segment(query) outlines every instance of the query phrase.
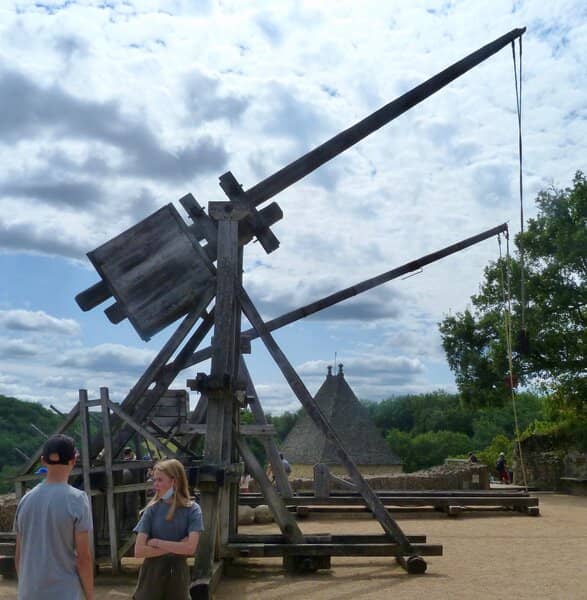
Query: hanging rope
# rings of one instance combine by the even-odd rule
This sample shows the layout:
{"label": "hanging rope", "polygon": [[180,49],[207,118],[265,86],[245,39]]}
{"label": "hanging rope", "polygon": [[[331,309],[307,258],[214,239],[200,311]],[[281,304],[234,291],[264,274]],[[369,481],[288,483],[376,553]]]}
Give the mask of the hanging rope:
{"label": "hanging rope", "polygon": [[513,411],[516,443],[519,457],[523,483],[523,485],[527,490],[527,479],[520,438],[521,437],[519,425],[514,378],[511,321],[511,262],[509,248],[509,229],[504,234],[506,241],[506,275],[504,279],[503,257],[502,255],[501,234],[498,235],[500,273],[503,307],[504,305],[504,330],[505,336],[509,375],[509,384]]}
{"label": "hanging rope", "polygon": [[522,335],[527,336],[526,331],[526,319],[525,315],[526,309],[525,274],[524,240],[523,241],[524,227],[524,208],[523,185],[523,154],[522,131],[522,40],[520,36],[519,41],[519,73],[516,59],[515,42],[512,40],[512,50],[516,98],[518,129],[519,188],[520,224],[520,239],[519,243],[520,253],[520,296],[521,318],[521,329]]}

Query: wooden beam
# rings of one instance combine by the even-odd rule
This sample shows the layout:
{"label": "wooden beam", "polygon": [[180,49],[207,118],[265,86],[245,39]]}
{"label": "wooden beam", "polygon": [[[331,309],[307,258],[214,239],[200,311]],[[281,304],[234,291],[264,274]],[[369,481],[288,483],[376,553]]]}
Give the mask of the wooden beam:
{"label": "wooden beam", "polygon": [[[239,430],[242,435],[252,437],[263,437],[276,436],[277,434],[275,427],[271,424],[249,424],[245,425],[241,425]],[[206,435],[206,424],[181,424],[176,431],[177,435],[187,434]]]}
{"label": "wooden beam", "polygon": [[340,439],[282,351],[269,332],[254,305],[243,287],[239,285],[237,289],[238,298],[245,314],[262,339],[267,349],[282,372],[291,389],[302,404],[316,425],[322,432],[328,441],[332,443],[337,457],[346,468],[350,476],[367,504],[385,531],[393,537],[406,553],[413,554],[408,540],[400,528],[391,517],[380,500],[367,483],[354,462],[344,448]]}
{"label": "wooden beam", "polygon": [[[208,213],[218,221],[216,293],[214,333],[212,347],[212,359],[210,379],[212,383],[208,394],[207,425],[204,450],[204,465],[221,465],[228,461],[225,455],[226,448],[231,446],[232,427],[226,426],[225,411],[225,404],[233,405],[233,387],[236,376],[235,353],[238,346],[238,332],[235,328],[237,308],[235,293],[235,280],[242,276],[239,270],[238,231],[238,219],[243,217],[239,210],[227,203],[210,203]],[[214,564],[217,558],[217,541],[222,529],[224,533],[228,533],[228,515],[221,513],[220,508],[224,502],[224,495],[228,491],[212,483],[201,483],[200,488],[201,506],[206,524],[206,528],[201,535],[194,570],[195,579],[198,584],[192,591],[197,589],[199,594],[204,594],[205,589],[211,594],[210,588],[205,586],[212,580]]]}
{"label": "wooden beam", "polygon": [[[293,491],[289,482],[288,476],[285,471],[274,437],[267,439],[263,439],[266,454],[271,465],[279,491],[284,498],[288,498],[293,495]],[[267,421],[254,384],[247,367],[245,359],[241,357],[240,364],[240,376],[245,378],[247,394],[252,400],[250,404],[251,411],[257,423],[261,425],[266,425]]]}
{"label": "wooden beam", "polygon": [[[304,306],[284,314],[274,319],[267,321],[265,325],[269,331],[273,331],[332,306],[405,275],[417,271],[425,266],[497,235],[507,230],[507,224],[504,223],[441,249],[404,264],[391,270],[343,289]],[[211,347],[200,349],[186,361],[186,366],[193,365],[207,359],[211,356]],[[242,332],[241,336],[246,337],[252,340],[259,337],[255,329],[251,328]]]}
{"label": "wooden beam", "polygon": [[161,443],[155,436],[151,434],[143,427],[137,423],[130,417],[116,404],[109,400],[108,404],[110,408],[116,416],[150,442],[158,448],[160,452],[169,458],[177,457],[176,453]]}
{"label": "wooden beam", "polygon": [[104,463],[106,479],[106,503],[108,522],[109,541],[112,570],[113,574],[118,574],[119,570],[118,547],[118,536],[113,488],[114,488],[112,472],[112,442],[109,410],[111,405],[107,388],[103,387],[100,390],[100,397],[102,404],[102,429],[104,440],[103,446],[104,450]]}
{"label": "wooden beam", "polygon": [[[88,497],[91,512],[93,515],[92,494],[90,476],[90,439],[89,416],[87,404],[88,398],[87,390],[83,389],[78,389],[81,438],[81,458],[84,490]],[[90,538],[90,543],[92,556],[95,557],[94,542],[93,534]]]}
{"label": "wooden beam", "polygon": [[284,501],[279,495],[267,477],[264,470],[251,450],[243,438],[237,435],[235,440],[238,449],[245,462],[246,465],[253,477],[260,487],[270,509],[287,542],[296,543],[304,543],[304,537],[293,516],[287,510],[285,506]]}
{"label": "wooden beam", "polygon": [[[190,340],[191,344],[185,355],[190,355],[212,327],[212,322],[205,318],[204,312],[214,295],[214,290],[211,285],[206,292],[200,296],[197,304],[194,308],[185,318],[120,405],[123,411],[137,421],[143,422],[151,411],[160,397],[167,391],[168,387],[182,367],[181,361],[177,361],[175,368],[167,370],[152,390],[148,390],[149,386],[160,377],[167,362],[200,317],[204,318],[203,322]],[[117,433],[113,448],[114,457],[118,454],[127,443],[132,435],[132,428],[125,427],[118,421],[114,426],[121,426]],[[96,438],[92,445],[92,454],[96,455],[100,448],[100,441]]]}
{"label": "wooden beam", "polygon": [[[293,544],[289,543],[279,544],[273,544],[263,543],[259,544],[231,543],[224,549],[225,556],[239,557],[262,558],[297,555],[302,556],[406,556],[406,549],[396,543],[378,543],[374,544],[362,543],[309,543]],[[418,544],[414,543],[413,548],[414,552],[420,555],[435,556],[442,556],[443,549],[441,545]]]}

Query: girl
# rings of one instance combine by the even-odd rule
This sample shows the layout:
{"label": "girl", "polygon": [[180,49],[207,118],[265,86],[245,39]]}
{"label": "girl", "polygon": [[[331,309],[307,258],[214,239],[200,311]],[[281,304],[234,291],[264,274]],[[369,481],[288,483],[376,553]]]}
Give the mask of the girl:
{"label": "girl", "polygon": [[190,500],[187,478],[182,464],[177,459],[168,459],[157,462],[153,468],[153,487],[156,494],[147,505],[136,527],[135,557],[144,558],[133,598],[137,600],[164,600],[170,598],[181,600],[189,600],[189,588],[190,578],[186,557],[195,555],[200,533],[204,528],[200,506]]}

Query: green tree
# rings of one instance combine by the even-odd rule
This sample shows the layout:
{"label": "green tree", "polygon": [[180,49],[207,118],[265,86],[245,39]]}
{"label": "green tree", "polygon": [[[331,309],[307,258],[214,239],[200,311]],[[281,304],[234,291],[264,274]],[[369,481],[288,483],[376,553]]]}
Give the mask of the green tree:
{"label": "green tree", "polygon": [[[472,308],[445,318],[440,324],[440,331],[446,356],[464,400],[472,406],[500,405],[509,395],[507,384],[508,368],[505,323],[504,291],[507,287],[508,271],[511,277],[511,316],[514,348],[513,357],[515,375],[521,383],[535,382],[540,384],[560,406],[575,412],[585,412],[587,404],[586,352],[587,336],[585,325],[587,318],[587,179],[578,171],[573,181],[573,187],[562,190],[550,189],[539,193],[536,200],[538,211],[536,218],[529,220],[525,233],[516,237],[515,250],[511,258],[504,257],[487,265],[479,293],[471,298]],[[525,264],[524,275],[525,301],[521,302],[522,250]]]}
{"label": "green tree", "polygon": [[409,472],[442,464],[446,458],[461,456],[471,449],[471,439],[466,434],[449,431],[439,431],[422,433],[413,435],[394,429],[388,432],[386,439],[391,448],[402,460],[404,464],[404,471]]}

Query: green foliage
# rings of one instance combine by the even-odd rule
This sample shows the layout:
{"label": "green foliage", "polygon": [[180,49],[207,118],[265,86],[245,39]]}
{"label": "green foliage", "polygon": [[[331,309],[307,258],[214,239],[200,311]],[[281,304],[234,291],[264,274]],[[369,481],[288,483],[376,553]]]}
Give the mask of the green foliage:
{"label": "green foliage", "polygon": [[[469,451],[478,452],[490,445],[497,439],[504,446],[496,452],[506,450],[504,440],[515,439],[514,415],[511,402],[504,406],[488,406],[476,410],[462,401],[459,395],[438,391],[433,393],[389,398],[379,403],[365,402],[366,407],[378,427],[382,429],[391,448],[404,461],[404,470],[411,471],[442,464],[446,458],[466,456]],[[535,394],[527,392],[517,395],[517,412],[520,429],[524,430],[544,415],[544,398]]]}
{"label": "green foliage", "polygon": [[[504,293],[508,270],[511,274],[511,313],[514,350],[513,357],[514,371],[521,383],[540,382],[554,405],[577,414],[587,412],[587,381],[585,356],[587,352],[587,286],[587,179],[578,171],[573,181],[573,187],[562,190],[552,189],[540,192],[536,200],[538,211],[536,218],[529,220],[524,234],[516,236],[514,256],[509,260],[505,257],[486,266],[479,293],[471,298],[473,308],[446,318],[440,323],[440,331],[446,356],[464,400],[472,407],[503,405],[509,396],[509,389],[504,385],[508,372],[505,332]],[[517,344],[517,334],[522,329],[522,310],[530,345]],[[525,275],[525,302],[521,302],[522,247],[524,251]]]}
{"label": "green foliage", "polygon": [[475,414],[471,408],[463,406],[457,394],[451,394],[441,391],[430,393],[389,398],[378,403],[369,402],[365,404],[372,418],[377,426],[384,431],[395,429],[416,434],[443,430],[459,432],[469,435],[473,435],[473,422]]}
{"label": "green foliage", "polygon": [[48,434],[53,432],[58,426],[62,418],[37,403],[24,402],[13,398],[0,395],[0,493],[10,491],[13,487],[11,479],[25,460],[15,451],[16,447],[29,456],[34,453],[45,440],[29,426],[33,424]]}
{"label": "green foliage", "polygon": [[386,439],[391,448],[404,462],[404,471],[409,472],[437,465],[442,464],[446,458],[458,456],[464,454],[471,449],[471,438],[465,434],[451,431],[436,431],[411,435],[393,428],[387,435]]}
{"label": "green foliage", "polygon": [[[473,446],[478,449],[487,447],[497,435],[504,435],[510,438],[515,438],[515,422],[513,408],[511,402],[502,407],[487,407],[476,411],[476,416],[473,423]],[[543,416],[544,398],[527,392],[516,395],[516,405],[520,432],[524,431],[536,420]]]}

